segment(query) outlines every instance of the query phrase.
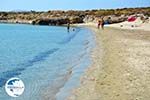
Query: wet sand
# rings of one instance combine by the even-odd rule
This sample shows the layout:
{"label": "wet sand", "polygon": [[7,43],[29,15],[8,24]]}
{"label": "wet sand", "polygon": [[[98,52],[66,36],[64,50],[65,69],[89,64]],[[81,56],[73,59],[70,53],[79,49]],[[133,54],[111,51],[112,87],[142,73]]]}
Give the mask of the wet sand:
{"label": "wet sand", "polygon": [[93,61],[92,66],[89,67],[85,73],[85,74],[81,79],[81,84],[78,89],[73,90],[72,95],[67,99],[70,100],[150,100],[150,31],[134,30],[117,29],[108,27],[103,30],[99,30],[97,29],[93,26],[89,26],[85,25],[94,31],[97,46],[93,49],[91,56]]}

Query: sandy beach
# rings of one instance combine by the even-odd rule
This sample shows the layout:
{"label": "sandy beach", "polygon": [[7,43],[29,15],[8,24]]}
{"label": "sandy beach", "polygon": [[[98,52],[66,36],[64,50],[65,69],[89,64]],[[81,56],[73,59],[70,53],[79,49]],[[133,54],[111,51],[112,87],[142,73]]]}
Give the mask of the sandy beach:
{"label": "sandy beach", "polygon": [[96,42],[96,46],[93,50],[91,56],[93,61],[92,66],[89,67],[85,73],[85,74],[81,79],[81,85],[76,89],[72,92],[72,96],[69,97],[68,100],[149,100],[150,96],[150,31],[138,30],[129,30],[118,28],[107,27],[103,30],[99,30],[92,24],[87,24],[84,26],[88,27],[94,31]]}

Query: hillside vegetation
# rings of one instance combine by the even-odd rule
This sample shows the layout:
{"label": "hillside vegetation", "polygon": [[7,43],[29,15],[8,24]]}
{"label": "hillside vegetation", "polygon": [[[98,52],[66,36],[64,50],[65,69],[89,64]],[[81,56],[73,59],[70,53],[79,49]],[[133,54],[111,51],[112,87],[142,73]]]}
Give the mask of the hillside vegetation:
{"label": "hillside vegetation", "polygon": [[113,9],[108,9],[90,10],[80,11],[70,10],[66,11],[56,10],[44,12],[28,11],[23,11],[17,12],[13,11],[7,12],[0,12],[0,21],[3,22],[8,22],[6,21],[13,22],[20,22],[25,21],[25,22],[29,21],[34,24],[39,24],[39,22],[44,20],[46,23],[47,21],[50,22],[46,24],[48,24],[52,23],[57,24],[66,24],[70,19],[71,23],[82,23],[84,18],[88,16],[96,17],[113,16],[119,17],[122,16],[127,16],[135,14],[142,14],[146,16],[150,16],[150,7],[144,7],[142,8],[131,8]]}

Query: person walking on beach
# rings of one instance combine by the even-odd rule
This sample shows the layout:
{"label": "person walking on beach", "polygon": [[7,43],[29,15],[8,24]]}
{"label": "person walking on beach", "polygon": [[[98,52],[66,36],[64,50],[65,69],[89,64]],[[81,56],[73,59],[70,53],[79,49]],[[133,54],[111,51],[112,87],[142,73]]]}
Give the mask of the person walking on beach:
{"label": "person walking on beach", "polygon": [[99,19],[98,24],[97,26],[99,30],[101,23],[101,22]]}
{"label": "person walking on beach", "polygon": [[105,23],[102,17],[101,24],[101,28],[104,29],[104,25]]}
{"label": "person walking on beach", "polygon": [[70,30],[70,22],[67,23],[67,29],[69,33]]}

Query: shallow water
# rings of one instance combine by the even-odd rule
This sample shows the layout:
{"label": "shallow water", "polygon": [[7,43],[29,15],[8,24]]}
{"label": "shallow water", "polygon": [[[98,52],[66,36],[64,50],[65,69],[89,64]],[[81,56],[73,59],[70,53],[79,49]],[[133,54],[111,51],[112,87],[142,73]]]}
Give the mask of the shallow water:
{"label": "shallow water", "polygon": [[[74,31],[67,32],[66,27],[46,26],[34,26],[30,25],[12,24],[0,24],[0,100],[65,100],[73,88],[77,86],[79,82],[80,77],[88,66],[90,65],[90,56],[89,58],[91,48],[94,46],[93,36],[91,31],[85,28],[76,27]],[[24,82],[25,86],[25,90],[23,94],[17,98],[13,98],[7,95],[4,89],[4,86],[7,80],[13,77],[18,77]]]}

